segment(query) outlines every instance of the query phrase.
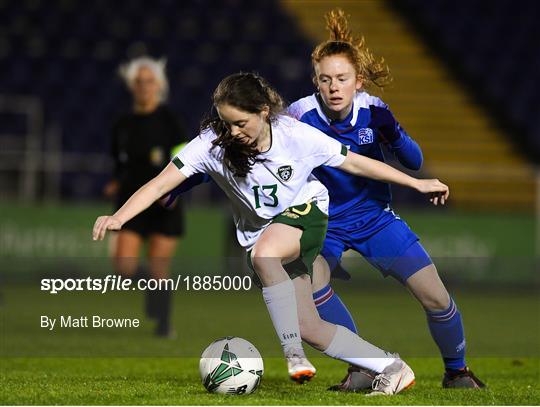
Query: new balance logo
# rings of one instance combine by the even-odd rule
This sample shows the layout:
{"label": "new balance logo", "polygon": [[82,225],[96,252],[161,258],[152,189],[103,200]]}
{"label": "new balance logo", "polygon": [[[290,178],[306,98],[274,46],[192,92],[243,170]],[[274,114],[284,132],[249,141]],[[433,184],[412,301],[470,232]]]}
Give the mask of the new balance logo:
{"label": "new balance logo", "polygon": [[465,338],[461,343],[457,345],[456,350],[456,352],[461,352],[465,349],[466,343]]}

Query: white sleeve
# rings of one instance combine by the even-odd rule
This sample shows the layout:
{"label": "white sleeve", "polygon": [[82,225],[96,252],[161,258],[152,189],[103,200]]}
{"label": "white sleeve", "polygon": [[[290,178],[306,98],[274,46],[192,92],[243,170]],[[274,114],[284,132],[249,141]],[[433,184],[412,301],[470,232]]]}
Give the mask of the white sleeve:
{"label": "white sleeve", "polygon": [[293,117],[298,120],[300,120],[302,115],[302,110],[299,101],[297,101],[288,106],[287,111],[287,113],[291,115]]}
{"label": "white sleeve", "polygon": [[196,173],[208,173],[208,165],[211,160],[210,150],[213,146],[205,134],[201,134],[189,142],[172,160],[172,161],[180,171],[187,177],[189,177]]}
{"label": "white sleeve", "polygon": [[300,122],[301,126],[301,146],[305,154],[305,159],[310,162],[314,168],[323,165],[334,167],[340,166],[345,160],[348,150],[344,145],[328,136],[319,130],[309,125]]}

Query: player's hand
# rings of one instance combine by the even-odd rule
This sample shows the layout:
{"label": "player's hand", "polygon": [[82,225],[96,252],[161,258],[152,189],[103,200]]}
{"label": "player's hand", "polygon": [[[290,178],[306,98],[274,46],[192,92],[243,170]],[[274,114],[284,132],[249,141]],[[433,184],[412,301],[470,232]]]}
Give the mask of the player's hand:
{"label": "player's hand", "polygon": [[423,179],[418,181],[416,189],[420,192],[430,195],[430,201],[435,205],[439,204],[444,205],[449,197],[449,187],[437,179]]}
{"label": "player's hand", "polygon": [[123,224],[117,219],[112,216],[101,216],[97,218],[93,228],[93,240],[103,240],[108,230],[120,230]]}
{"label": "player's hand", "polygon": [[388,109],[381,107],[370,105],[369,107],[371,114],[371,119],[369,125],[370,128],[378,129],[384,138],[388,143],[392,143],[400,138],[400,133],[398,129],[398,124],[392,113]]}

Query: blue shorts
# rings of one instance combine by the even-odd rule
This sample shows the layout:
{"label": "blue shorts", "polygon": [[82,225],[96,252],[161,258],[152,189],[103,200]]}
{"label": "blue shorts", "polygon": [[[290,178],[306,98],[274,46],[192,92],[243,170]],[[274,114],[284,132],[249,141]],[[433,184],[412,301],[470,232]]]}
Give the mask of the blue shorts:
{"label": "blue shorts", "polygon": [[374,219],[381,226],[378,230],[371,225],[375,232],[368,237],[364,230],[352,231],[348,228],[346,233],[340,225],[333,224],[330,218],[327,234],[321,253],[329,263],[332,271],[340,261],[344,251],[351,249],[359,253],[385,276],[391,275],[403,284],[412,275],[419,270],[431,264],[432,261],[428,254],[418,241],[419,239],[415,233],[411,231],[407,224],[391,211],[382,209],[383,213],[378,213]]}

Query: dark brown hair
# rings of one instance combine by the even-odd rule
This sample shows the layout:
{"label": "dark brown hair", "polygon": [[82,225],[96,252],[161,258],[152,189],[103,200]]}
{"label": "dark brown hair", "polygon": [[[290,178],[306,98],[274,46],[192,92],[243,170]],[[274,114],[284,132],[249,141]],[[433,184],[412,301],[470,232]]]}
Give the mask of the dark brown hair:
{"label": "dark brown hair", "polygon": [[325,18],[327,23],[326,27],[330,34],[329,40],[323,42],[316,46],[311,56],[314,75],[313,80],[316,85],[315,68],[315,64],[319,62],[325,57],[335,55],[344,55],[354,67],[357,75],[360,75],[362,79],[367,86],[374,85],[381,88],[387,85],[391,80],[389,70],[383,58],[376,59],[367,47],[362,36],[358,38],[354,37],[348,26],[348,21],[343,10],[338,8],[326,13]]}
{"label": "dark brown hair", "polygon": [[[273,122],[284,109],[284,102],[280,95],[261,77],[254,73],[238,73],[229,76],[222,80],[215,90],[212,99],[214,107],[225,104],[249,113],[261,113],[267,106],[269,109],[269,121]],[[201,131],[209,129],[214,131],[217,137],[212,143],[213,147],[221,147],[224,151],[224,162],[235,176],[245,177],[250,171],[255,162],[263,161],[257,158],[258,152],[256,142],[248,145],[240,142],[232,136],[229,128],[220,118],[215,116],[205,120],[201,124]]]}

